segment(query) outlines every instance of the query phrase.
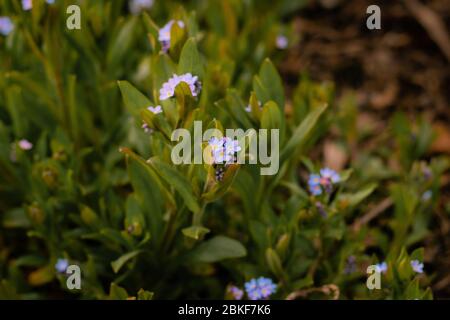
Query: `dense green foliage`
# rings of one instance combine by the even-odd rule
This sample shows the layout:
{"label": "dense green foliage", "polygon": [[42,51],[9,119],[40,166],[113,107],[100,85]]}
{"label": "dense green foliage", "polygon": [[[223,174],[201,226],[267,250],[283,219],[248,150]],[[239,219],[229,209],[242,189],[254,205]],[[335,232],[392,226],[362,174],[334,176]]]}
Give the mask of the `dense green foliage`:
{"label": "dense green foliage", "polygon": [[[355,102],[351,98],[335,102],[334,85],[315,83],[303,74],[295,86],[286,88],[276,66],[285,53],[276,46],[277,36],[284,35],[291,44],[297,42],[289,17],[303,5],[303,1],[182,1],[157,1],[149,11],[129,15],[126,1],[81,1],[82,30],[67,30],[65,9],[71,1],[57,1],[52,6],[38,0],[31,11],[23,11],[18,1],[0,0],[0,15],[11,17],[16,28],[7,36],[0,36],[0,280],[0,298],[126,298],[130,296],[161,299],[184,298],[225,298],[228,285],[241,286],[250,279],[264,276],[273,279],[278,287],[273,299],[283,299],[304,289],[316,288],[307,298],[329,298],[325,285],[338,286],[340,299],[357,298],[431,298],[428,271],[418,275],[411,269],[410,260],[425,260],[421,243],[428,231],[433,209],[439,195],[439,177],[448,167],[446,158],[423,159],[434,135],[425,121],[411,123],[400,113],[392,119],[391,128],[377,150],[352,157],[349,168],[340,172],[340,182],[330,191],[313,197],[308,189],[308,176],[324,167],[316,149],[330,135],[348,154],[371,133],[371,127],[357,127]],[[192,130],[194,120],[202,121],[204,128],[280,128],[280,171],[274,176],[261,176],[258,164],[226,166],[223,180],[215,180],[212,165],[173,165],[170,155],[175,142],[170,141],[171,132],[178,127]],[[202,87],[196,98],[184,82],[175,88],[175,97],[160,102],[159,89],[174,73],[198,75]],[[55,271],[55,262],[62,257],[82,268],[82,289],[71,291],[65,287],[66,276]],[[382,275],[382,290],[367,290],[366,266],[387,261],[387,272]],[[165,54],[158,39],[158,31],[171,19],[183,21],[184,28],[174,23],[170,31],[170,49]],[[364,215],[387,198],[387,209],[382,222]],[[29,151],[19,146],[20,139],[28,139],[34,145]],[[160,105],[165,112],[156,115],[145,108]],[[392,171],[387,162],[398,161],[398,170]],[[154,131],[150,134],[142,130],[142,121]]]}

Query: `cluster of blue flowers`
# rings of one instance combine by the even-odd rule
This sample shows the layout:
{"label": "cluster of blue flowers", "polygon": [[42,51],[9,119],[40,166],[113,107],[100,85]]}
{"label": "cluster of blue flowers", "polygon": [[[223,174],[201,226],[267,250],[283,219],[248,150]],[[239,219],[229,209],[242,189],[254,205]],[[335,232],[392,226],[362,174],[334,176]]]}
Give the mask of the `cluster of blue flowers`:
{"label": "cluster of blue flowers", "polygon": [[208,144],[211,149],[212,159],[215,164],[228,163],[234,161],[237,151],[238,153],[241,149],[237,140],[233,140],[228,137],[218,138],[214,137],[209,140]]}
{"label": "cluster of blue flowers", "polygon": [[311,194],[316,196],[322,194],[324,189],[327,193],[331,193],[333,184],[340,182],[340,175],[335,171],[329,168],[321,169],[319,174],[310,174],[308,182],[308,186]]}
{"label": "cluster of blue flowers", "polygon": [[273,283],[273,282],[270,278],[260,277],[256,279],[252,279],[244,284],[245,290],[249,299],[252,300],[257,300],[266,299],[276,292],[277,288],[277,285]]}

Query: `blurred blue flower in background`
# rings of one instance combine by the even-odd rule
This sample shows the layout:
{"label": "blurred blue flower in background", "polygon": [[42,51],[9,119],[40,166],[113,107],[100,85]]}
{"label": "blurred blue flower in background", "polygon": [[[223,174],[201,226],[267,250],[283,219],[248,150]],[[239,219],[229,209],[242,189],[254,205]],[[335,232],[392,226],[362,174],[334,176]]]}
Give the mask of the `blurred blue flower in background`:
{"label": "blurred blue flower in background", "polygon": [[335,171],[331,169],[327,168],[320,169],[320,174],[310,174],[308,181],[309,190],[311,194],[316,196],[322,194],[323,190],[321,189],[324,188],[327,193],[331,193],[332,189],[332,185],[340,181],[340,175]]}
{"label": "blurred blue flower in background", "polygon": [[65,273],[67,268],[68,268],[69,263],[67,259],[63,259],[62,258],[58,259],[55,265],[55,268],[57,272],[61,273]]}
{"label": "blurred blue flower in background", "polygon": [[176,20],[171,20],[159,30],[158,40],[160,41],[162,48],[162,52],[167,52],[170,47],[170,43],[171,31],[172,25],[176,22],[180,28],[184,28],[184,22],[180,20],[174,21]]}
{"label": "blurred blue flower in background", "polygon": [[7,36],[14,28],[14,26],[11,19],[9,17],[1,16],[0,19],[0,34]]}
{"label": "blurred blue flower in background", "polygon": [[425,202],[431,199],[433,195],[432,191],[430,190],[425,191],[422,195],[421,199]]}
{"label": "blurred blue flower in background", "polygon": [[[33,4],[33,0],[22,0],[22,6],[23,10],[27,11],[32,9]],[[54,4],[55,0],[46,0],[46,3],[49,4]]]}
{"label": "blurred blue flower in background", "polygon": [[320,175],[316,174],[311,174],[309,177],[308,184],[311,194],[316,195],[320,195],[322,192],[322,190],[320,186]]}
{"label": "blurred blue flower in background", "polygon": [[132,14],[136,15],[145,10],[151,9],[154,3],[154,0],[131,0],[129,3],[129,9]]}
{"label": "blurred blue flower in background", "polygon": [[159,105],[155,106],[156,107],[151,106],[147,107],[148,110],[154,114],[158,114],[163,112],[162,107]]}
{"label": "blurred blue flower in background", "polygon": [[381,262],[383,263],[379,263],[375,265],[375,271],[378,273],[386,273],[387,271],[387,263],[385,262]]}
{"label": "blurred blue flower in background", "polygon": [[31,150],[33,148],[33,144],[27,140],[25,139],[21,139],[18,143],[19,148],[26,151],[29,150]]}
{"label": "blurred blue flower in background", "polygon": [[229,292],[235,300],[241,300],[243,296],[244,292],[239,288],[235,286],[230,286],[228,290]]}
{"label": "blurred blue flower in background", "polygon": [[322,178],[326,179],[332,182],[333,183],[338,183],[340,180],[340,175],[335,171],[329,168],[324,168],[320,170],[320,175],[321,173]]}
{"label": "blurred blue flower in background", "polygon": [[413,270],[417,273],[423,273],[424,264],[422,263],[418,260],[412,260],[410,263]]}
{"label": "blurred blue flower in background", "polygon": [[276,38],[276,47],[281,50],[283,50],[287,48],[288,46],[288,40],[286,36],[282,35],[278,35]]}

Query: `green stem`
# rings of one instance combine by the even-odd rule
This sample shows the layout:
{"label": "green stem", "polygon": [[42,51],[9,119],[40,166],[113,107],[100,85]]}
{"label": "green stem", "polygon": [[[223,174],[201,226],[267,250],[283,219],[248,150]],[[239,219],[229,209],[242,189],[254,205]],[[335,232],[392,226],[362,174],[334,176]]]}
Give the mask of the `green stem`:
{"label": "green stem", "polygon": [[206,203],[203,203],[201,207],[201,210],[193,215],[193,220],[192,224],[195,226],[202,226],[202,221],[204,214],[206,206]]}

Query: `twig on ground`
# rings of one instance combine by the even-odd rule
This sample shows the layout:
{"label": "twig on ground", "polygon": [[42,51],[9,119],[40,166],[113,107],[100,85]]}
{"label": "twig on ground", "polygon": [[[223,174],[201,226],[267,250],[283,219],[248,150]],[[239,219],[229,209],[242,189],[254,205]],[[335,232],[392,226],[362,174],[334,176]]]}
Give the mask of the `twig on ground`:
{"label": "twig on ground", "polygon": [[337,300],[338,299],[340,295],[340,291],[338,286],[334,284],[328,284],[320,287],[306,289],[295,291],[289,294],[286,298],[286,300],[294,300],[300,298],[306,298],[309,294],[317,292],[320,292],[326,295],[330,296],[332,295],[331,299],[333,300]]}
{"label": "twig on ground", "polygon": [[358,219],[353,223],[352,228],[355,231],[359,231],[359,230],[363,224],[364,225],[368,223],[373,219],[390,207],[393,203],[393,202],[389,197],[387,198],[386,198],[369,211],[369,212],[359,219]]}
{"label": "twig on ground", "polygon": [[416,0],[403,0],[404,4],[412,14],[429,34],[431,38],[438,46],[450,62],[450,38],[446,28],[445,24],[440,16],[432,10],[418,1]]}

